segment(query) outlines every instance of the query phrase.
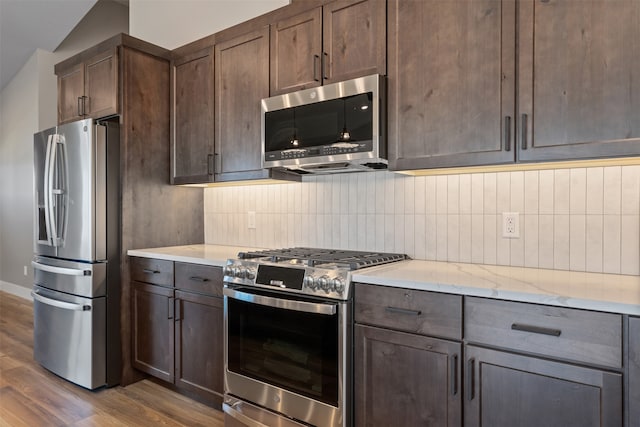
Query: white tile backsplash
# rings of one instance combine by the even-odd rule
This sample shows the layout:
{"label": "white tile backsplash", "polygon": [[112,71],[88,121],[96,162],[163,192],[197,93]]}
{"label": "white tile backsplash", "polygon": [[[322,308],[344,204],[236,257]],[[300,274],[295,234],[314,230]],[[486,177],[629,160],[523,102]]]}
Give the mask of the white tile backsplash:
{"label": "white tile backsplash", "polygon": [[[640,275],[640,165],[586,168],[412,177],[385,172],[305,177],[302,183],[211,188],[205,190],[205,243],[265,247],[311,246],[396,252],[403,252],[415,259],[451,261]],[[520,239],[502,238],[502,211],[520,212]],[[256,229],[247,229],[247,211],[256,211]]]}

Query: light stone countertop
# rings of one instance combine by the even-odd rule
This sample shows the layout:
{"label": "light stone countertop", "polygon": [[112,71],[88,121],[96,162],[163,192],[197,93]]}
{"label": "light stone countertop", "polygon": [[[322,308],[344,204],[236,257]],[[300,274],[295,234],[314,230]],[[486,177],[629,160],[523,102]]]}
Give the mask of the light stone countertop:
{"label": "light stone countertop", "polygon": [[[640,276],[634,276],[487,265],[414,260],[409,260],[383,266],[364,269],[354,272],[352,281],[371,284],[516,301],[627,314],[640,315]],[[224,267],[228,258],[236,258],[238,252],[252,250],[256,248],[199,244],[183,246],[130,250],[127,255]]]}

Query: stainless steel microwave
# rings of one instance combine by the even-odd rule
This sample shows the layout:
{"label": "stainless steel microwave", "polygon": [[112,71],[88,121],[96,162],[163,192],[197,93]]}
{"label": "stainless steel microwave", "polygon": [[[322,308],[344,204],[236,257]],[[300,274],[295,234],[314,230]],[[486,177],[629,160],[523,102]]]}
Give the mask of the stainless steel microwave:
{"label": "stainless steel microwave", "polygon": [[264,99],[261,103],[262,113],[262,148],[264,168],[281,168],[302,174],[311,173],[332,173],[383,169],[387,169],[385,130],[386,86],[384,76],[371,75],[355,79]]}

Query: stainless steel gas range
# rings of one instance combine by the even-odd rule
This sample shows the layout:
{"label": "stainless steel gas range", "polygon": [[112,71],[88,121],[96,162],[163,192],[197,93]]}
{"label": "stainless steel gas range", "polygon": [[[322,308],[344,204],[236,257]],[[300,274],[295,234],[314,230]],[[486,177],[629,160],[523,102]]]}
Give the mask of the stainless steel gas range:
{"label": "stainless steel gas range", "polygon": [[405,255],[399,254],[306,248],[285,249],[240,253],[237,259],[229,260],[224,270],[225,368],[225,400],[223,406],[227,425],[248,426],[295,426],[342,427],[352,425],[352,331],[353,327],[351,277],[352,271],[407,259]]}

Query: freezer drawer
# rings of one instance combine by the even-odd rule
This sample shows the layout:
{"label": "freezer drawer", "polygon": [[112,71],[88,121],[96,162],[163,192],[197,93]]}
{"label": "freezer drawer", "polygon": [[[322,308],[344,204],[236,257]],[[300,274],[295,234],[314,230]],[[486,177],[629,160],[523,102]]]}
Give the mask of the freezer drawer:
{"label": "freezer drawer", "polygon": [[54,291],[35,285],[32,294],[34,301],[34,359],[44,367],[54,373],[72,382],[89,389],[93,389],[106,385],[106,296],[90,299]]}
{"label": "freezer drawer", "polygon": [[107,292],[107,262],[90,263],[70,261],[40,256],[36,256],[32,262],[34,270],[34,284],[49,289],[79,296],[90,298],[102,296],[106,296]]}

